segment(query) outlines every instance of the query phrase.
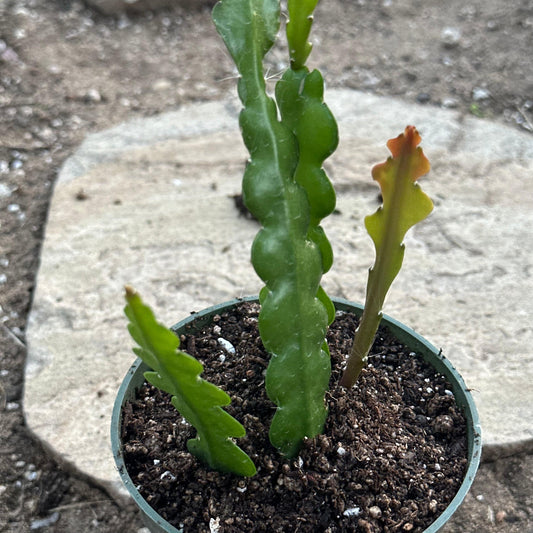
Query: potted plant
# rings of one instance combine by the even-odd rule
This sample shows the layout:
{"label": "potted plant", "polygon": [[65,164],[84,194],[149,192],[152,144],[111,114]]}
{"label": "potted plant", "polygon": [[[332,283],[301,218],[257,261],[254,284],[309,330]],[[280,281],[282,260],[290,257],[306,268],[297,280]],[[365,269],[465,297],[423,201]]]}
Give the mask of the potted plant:
{"label": "potted plant", "polygon": [[[429,163],[419,146],[421,138],[413,125],[387,144],[392,156],[371,171],[381,188],[383,205],[364,222],[377,250],[374,266],[370,269],[364,307],[328,297],[320,282],[333,263],[332,248],[320,224],[335,209],[335,192],[322,166],[338,145],[336,121],[323,100],[324,84],[320,72],[305,67],[312,46],[308,41],[316,0],[288,0],[287,37],[291,65],[276,84],[274,99],[267,94],[262,60],[273,45],[280,26],[280,0],[220,0],[213,10],[214,22],[239,71],[240,125],[250,156],[243,178],[243,202],[262,226],[252,245],[251,262],[265,285],[258,297],[226,303],[193,315],[170,329],[160,325],[134,289],[126,288],[126,313],[138,357],[118,393],[112,420],[112,445],[119,471],[152,531],[416,531],[437,532],[459,505],[472,482],[481,456],[477,412],[464,382],[441,353],[415,333],[382,313],[384,298],[403,261],[405,231],[428,215],[434,206],[415,181],[429,171]],[[424,451],[414,448],[417,439]]]}

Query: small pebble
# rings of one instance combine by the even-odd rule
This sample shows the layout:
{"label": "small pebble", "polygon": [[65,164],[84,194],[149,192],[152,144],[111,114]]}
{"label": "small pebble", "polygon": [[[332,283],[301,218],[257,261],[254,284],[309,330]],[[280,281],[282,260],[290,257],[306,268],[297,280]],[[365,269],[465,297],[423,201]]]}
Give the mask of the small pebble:
{"label": "small pebble", "polygon": [[442,107],[450,109],[456,108],[458,106],[458,102],[456,99],[452,98],[444,98],[442,102]]}
{"label": "small pebble", "polygon": [[165,471],[160,477],[161,480],[169,479],[170,481],[174,481],[176,480],[176,476],[175,476],[169,471]]}
{"label": "small pebble", "polygon": [[10,187],[3,183],[0,183],[0,198],[4,197],[8,197],[11,196],[12,192]]}
{"label": "small pebble", "polygon": [[361,511],[359,507],[353,507],[345,510],[343,513],[344,516],[359,516],[360,512]]}
{"label": "small pebble", "polygon": [[53,132],[51,128],[45,127],[37,133],[37,135],[41,141],[42,141],[48,144],[51,144],[56,141],[57,138],[54,132]]}
{"label": "small pebble", "polygon": [[[7,63],[18,64],[22,64],[18,55],[12,48],[8,47],[6,48],[0,52],[0,58]],[[22,31],[20,30],[14,30],[17,31]]]}
{"label": "small pebble", "polygon": [[38,479],[39,477],[39,473],[35,471],[31,471],[31,470],[24,474],[25,479],[29,481],[34,481]]}
{"label": "small pebble", "polygon": [[220,520],[218,517],[215,519],[211,518],[209,522],[209,527],[210,533],[219,533],[220,529]]}
{"label": "small pebble", "polygon": [[431,96],[430,94],[425,92],[422,92],[418,94],[416,98],[417,102],[425,104],[431,101]]}
{"label": "small pebble", "polygon": [[472,97],[474,101],[479,101],[487,99],[490,97],[490,93],[487,89],[478,87],[477,87],[473,89],[472,93]]}
{"label": "small pebble", "polygon": [[217,338],[219,344],[230,354],[235,354],[236,352],[234,347],[230,342],[225,339],[221,337]]}
{"label": "small pebble", "polygon": [[120,15],[119,19],[117,23],[117,28],[120,30],[128,28],[131,24],[130,21],[126,15]]}
{"label": "small pebble", "polygon": [[91,88],[86,92],[84,97],[87,102],[94,103],[98,103],[102,101],[102,99],[101,95],[97,89],[93,88]]}
{"label": "small pebble", "polygon": [[369,508],[369,514],[372,518],[376,519],[380,518],[382,514],[382,510],[377,506],[373,506]]}
{"label": "small pebble", "polygon": [[55,523],[59,520],[60,516],[58,512],[53,512],[49,517],[32,521],[30,525],[30,530],[35,530],[49,527],[50,526]]}
{"label": "small pebble", "polygon": [[459,28],[453,27],[447,27],[442,30],[441,36],[441,40],[445,48],[454,48],[458,46],[461,38],[461,32]]}
{"label": "small pebble", "polygon": [[170,89],[172,87],[172,83],[170,80],[166,79],[159,79],[155,81],[153,85],[153,89],[156,91],[162,91]]}
{"label": "small pebble", "polygon": [[442,58],[442,64],[449,67],[449,66],[453,66],[454,62],[454,61],[450,56],[446,55]]}

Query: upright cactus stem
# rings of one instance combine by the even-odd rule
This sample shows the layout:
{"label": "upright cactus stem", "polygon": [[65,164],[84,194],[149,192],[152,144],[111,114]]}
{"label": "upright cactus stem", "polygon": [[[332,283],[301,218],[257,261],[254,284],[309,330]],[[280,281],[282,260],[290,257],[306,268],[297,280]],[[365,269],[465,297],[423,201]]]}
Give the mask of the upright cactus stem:
{"label": "upright cactus stem", "polygon": [[234,439],[245,435],[245,428],[222,408],[230,404],[230,397],[220,388],[202,378],[203,366],[199,361],[179,349],[180,340],[172,331],[157,322],[152,311],[132,288],[127,287],[125,313],[129,320],[128,329],[137,346],[132,350],[152,369],[143,375],[148,382],[171,395],[171,403],[190,424],[197,430],[197,436],[187,442],[187,447],[191,453],[214,469],[224,472],[231,472],[244,476],[253,476],[256,472],[255,466],[249,456],[235,444]]}
{"label": "upright cactus stem", "polygon": [[289,20],[286,29],[292,69],[298,70],[304,66],[312,49],[312,45],[308,40],[313,20],[313,12],[319,0],[289,0],[288,5]]}
{"label": "upright cactus stem", "polygon": [[372,171],[373,179],[379,183],[383,199],[383,205],[373,214],[365,218],[365,226],[375,245],[376,255],[375,262],[369,273],[364,312],[355,335],[352,351],[345,371],[341,379],[341,386],[352,387],[364,367],[381,319],[383,304],[387,293],[402,265],[405,247],[403,242],[406,232],[413,226],[427,217],[434,207],[431,199],[424,193],[416,182],[422,176],[429,172],[430,164],[420,147],[421,137],[414,126],[407,126],[404,132],[394,139],[389,140],[387,145],[392,155],[386,162],[375,166]]}
{"label": "upright cactus stem", "polygon": [[268,396],[278,407],[271,424],[270,441],[289,457],[295,455],[304,437],[313,437],[322,431],[327,412],[324,399],[332,369],[325,338],[327,328],[334,316],[333,306],[320,285],[321,277],[332,265],[331,247],[319,223],[335,208],[335,193],[321,165],[337,146],[337,127],[332,115],[323,102],[323,80],[318,70],[310,73],[304,64],[311,48],[308,39],[312,11],[317,2],[289,2],[291,66],[276,86],[276,102],[266,94],[263,72],[263,59],[273,43],[279,28],[279,0],[221,0],[214,10],[214,22],[240,72],[239,95],[243,104],[240,121],[243,138],[251,157],[243,178],[243,201],[262,226],[252,245],[252,264],[265,285],[261,293],[259,328],[263,344],[271,356],[265,379]]}

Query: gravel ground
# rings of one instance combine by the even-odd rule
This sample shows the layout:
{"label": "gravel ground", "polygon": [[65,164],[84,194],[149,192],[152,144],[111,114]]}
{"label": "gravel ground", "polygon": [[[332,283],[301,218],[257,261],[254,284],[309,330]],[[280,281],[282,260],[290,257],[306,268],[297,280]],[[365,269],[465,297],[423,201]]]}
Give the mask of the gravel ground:
{"label": "gravel ground", "polygon": [[[198,0],[197,9],[179,7],[137,15],[106,17],[89,9],[79,0],[2,0],[0,8],[0,531],[90,532],[140,531],[141,525],[135,514],[117,507],[104,492],[58,465],[25,428],[22,411],[23,371],[25,359],[25,331],[51,192],[60,166],[88,133],[107,128],[128,119],[173,110],[185,103],[223,98],[235,88],[234,71],[210,22],[209,10]],[[383,0],[379,2],[360,0],[322,0],[316,14],[315,50],[310,63],[322,69],[329,86],[349,87],[433,106],[452,108],[533,132],[533,0],[487,0],[432,2],[417,0]],[[533,457],[525,455],[484,463],[465,503],[445,531],[450,532],[476,532],[533,533]],[[284,65],[284,55],[276,48],[270,56],[270,74],[274,76]]]}

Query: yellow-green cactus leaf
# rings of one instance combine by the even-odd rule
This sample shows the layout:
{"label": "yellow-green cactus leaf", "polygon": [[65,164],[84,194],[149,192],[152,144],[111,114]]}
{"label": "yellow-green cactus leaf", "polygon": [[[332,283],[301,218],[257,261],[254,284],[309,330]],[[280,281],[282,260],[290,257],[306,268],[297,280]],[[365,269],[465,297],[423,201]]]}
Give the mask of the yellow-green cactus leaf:
{"label": "yellow-green cactus leaf", "polygon": [[384,163],[376,165],[372,171],[373,179],[379,183],[383,200],[383,204],[376,212],[365,219],[365,226],[374,243],[376,252],[376,260],[369,273],[364,313],[354,339],[353,349],[341,382],[345,386],[353,386],[364,366],[382,315],[382,307],[387,293],[402,265],[405,247],[403,241],[406,233],[412,226],[425,219],[433,209],[433,202],[419,187],[417,180],[430,171],[430,164],[420,147],[421,137],[414,126],[408,126],[402,135],[388,141],[387,145],[392,155]]}

